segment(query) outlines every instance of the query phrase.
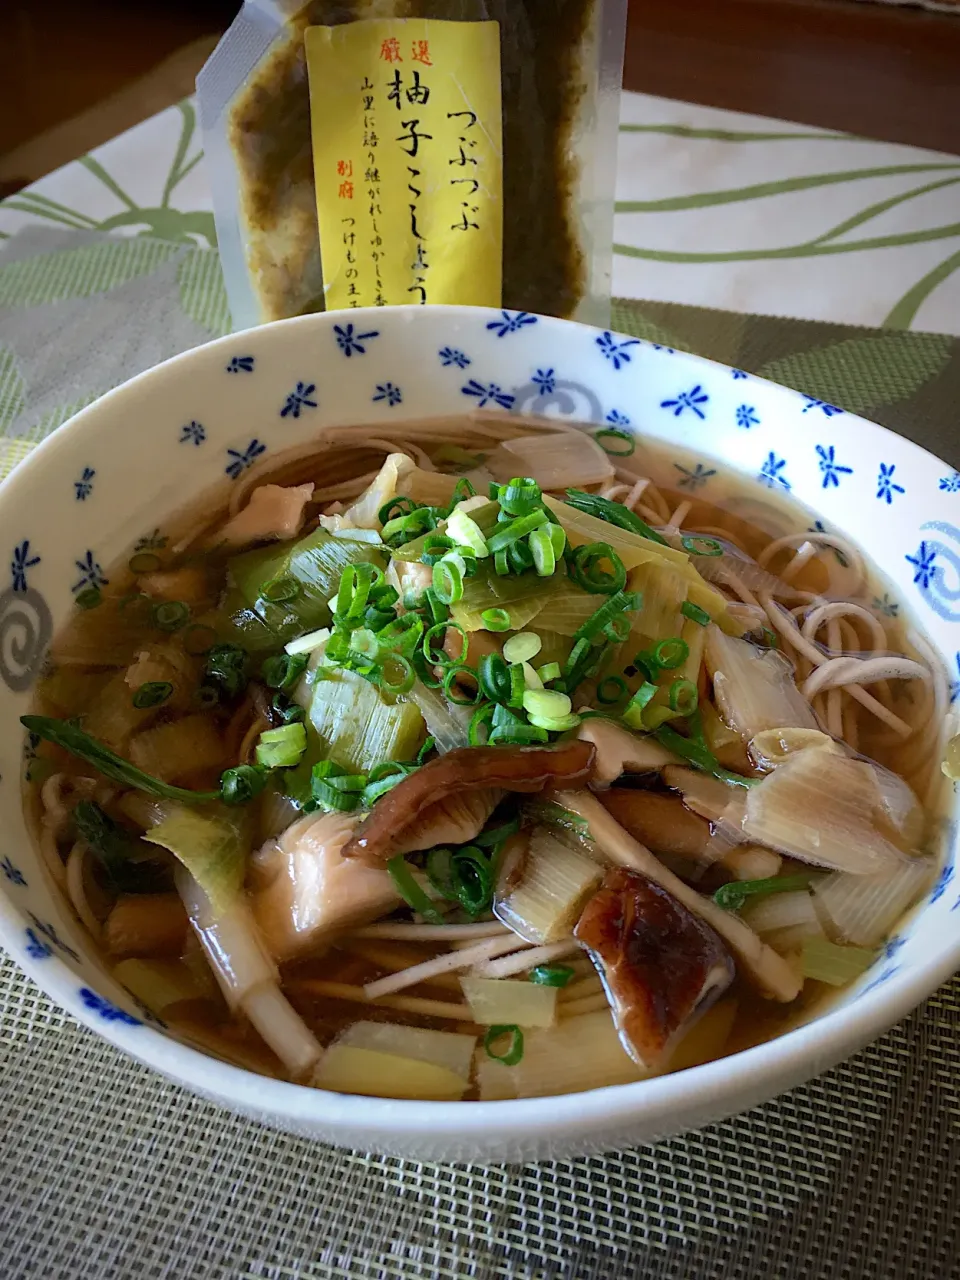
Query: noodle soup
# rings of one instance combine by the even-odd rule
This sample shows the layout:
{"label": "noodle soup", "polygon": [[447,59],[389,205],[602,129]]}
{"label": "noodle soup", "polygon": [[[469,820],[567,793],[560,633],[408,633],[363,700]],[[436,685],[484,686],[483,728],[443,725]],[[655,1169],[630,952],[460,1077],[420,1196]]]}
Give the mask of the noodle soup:
{"label": "noodle soup", "polygon": [[25,795],[46,865],[117,978],[180,1038],[255,1071],[338,1092],[443,1100],[533,1097],[635,1081],[720,1057],[789,1029],[867,971],[891,931],[933,880],[924,816],[939,775],[946,683],[927,640],[882,608],[883,591],[856,546],[812,523],[809,513],[730,473],[702,473],[612,429],[589,433],[552,420],[482,415],[407,424],[389,441],[346,427],[252,469],[229,492],[183,513],[87,594],[55,641],[28,726],[41,739]]}

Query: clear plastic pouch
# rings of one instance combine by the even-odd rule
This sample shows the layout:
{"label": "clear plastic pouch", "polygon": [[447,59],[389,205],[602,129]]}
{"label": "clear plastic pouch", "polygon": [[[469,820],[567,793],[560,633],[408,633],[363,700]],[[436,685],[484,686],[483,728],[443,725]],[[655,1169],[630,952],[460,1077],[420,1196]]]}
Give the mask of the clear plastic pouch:
{"label": "clear plastic pouch", "polygon": [[325,309],[313,166],[309,89],[303,41],[306,27],[385,18],[499,22],[503,156],[503,307],[603,324],[609,316],[616,148],[627,0],[312,0],[303,7],[293,0],[248,0],[201,72],[196,85],[222,263],[234,323],[237,328]]}

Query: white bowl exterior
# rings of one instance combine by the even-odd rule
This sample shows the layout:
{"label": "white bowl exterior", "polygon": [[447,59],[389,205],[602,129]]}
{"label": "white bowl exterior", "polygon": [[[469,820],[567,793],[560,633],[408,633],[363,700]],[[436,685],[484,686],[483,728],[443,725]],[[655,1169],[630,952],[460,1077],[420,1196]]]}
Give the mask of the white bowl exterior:
{"label": "white bowl exterior", "polygon": [[303,317],[231,336],[176,358],[113,391],[51,436],[0,488],[0,546],[9,549],[10,585],[0,595],[0,800],[5,837],[0,856],[0,942],[52,997],[99,1033],[171,1078],[225,1105],[278,1127],[337,1143],[421,1159],[495,1161],[568,1156],[649,1141],[729,1115],[792,1087],[853,1052],[902,1017],[960,966],[960,890],[955,882],[955,819],[944,814],[938,883],[868,975],[827,1015],[768,1044],[706,1066],[642,1083],[556,1098],[481,1104],[415,1103],[337,1095],[264,1079],[214,1060],[173,1040],[105,971],[81,928],[48,882],[23,820],[19,782],[25,742],[19,726],[51,632],[63,623],[75,596],[139,538],[148,536],[182,505],[220,481],[224,491],[255,459],[310,439],[325,427],[363,421],[388,440],[407,418],[463,413],[477,407],[540,413],[628,428],[694,452],[704,462],[686,486],[709,494],[709,464],[716,461],[799,498],[826,526],[865,546],[889,580],[890,591],[875,607],[913,612],[955,679],[960,673],[960,475],[925,451],[863,419],[736,370],[628,337],[529,314],[459,308],[398,308]]}

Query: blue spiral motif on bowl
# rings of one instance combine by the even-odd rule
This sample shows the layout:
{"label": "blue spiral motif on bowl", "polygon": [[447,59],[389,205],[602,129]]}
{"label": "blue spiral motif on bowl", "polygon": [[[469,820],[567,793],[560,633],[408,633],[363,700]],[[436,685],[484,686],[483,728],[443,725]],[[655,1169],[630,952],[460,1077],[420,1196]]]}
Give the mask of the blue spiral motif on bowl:
{"label": "blue spiral motif on bowl", "polygon": [[913,581],[927,605],[941,617],[948,621],[960,621],[960,529],[946,522],[932,521],[921,526],[921,533],[932,531],[950,539],[954,546],[935,538],[922,539],[914,555],[906,555],[905,559],[913,566]]}

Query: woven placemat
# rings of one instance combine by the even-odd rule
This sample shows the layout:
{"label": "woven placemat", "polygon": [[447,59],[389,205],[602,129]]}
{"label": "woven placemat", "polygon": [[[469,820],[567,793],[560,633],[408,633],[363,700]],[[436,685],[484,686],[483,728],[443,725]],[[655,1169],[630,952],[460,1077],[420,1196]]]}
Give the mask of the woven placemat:
{"label": "woven placemat", "polygon": [[[957,1245],[960,1205],[960,980],[954,980],[879,1042],[811,1084],[720,1125],[633,1151],[572,1162],[490,1168],[433,1165],[340,1151],[264,1129],[195,1098],[123,1056],[61,1012],[8,959],[0,957],[0,1277],[4,1280],[269,1280],[473,1278],[700,1280],[850,1280],[865,1277],[929,1280],[960,1276]],[[136,312],[137,324],[126,331],[125,377],[152,363],[160,322],[165,344],[180,350],[220,331],[225,321],[220,284],[203,251],[180,246],[172,257],[149,246],[104,253],[83,240],[0,254],[0,468],[7,469],[117,372],[110,326],[98,348],[82,315]],[[930,334],[892,333],[651,303],[618,302],[614,326],[664,345],[693,350],[796,386],[814,397],[866,413],[959,462],[955,406],[960,400],[960,341]],[[79,328],[87,345],[72,364],[54,369],[42,357],[44,334],[59,333],[58,353]],[[71,274],[71,253],[84,275]]]}

